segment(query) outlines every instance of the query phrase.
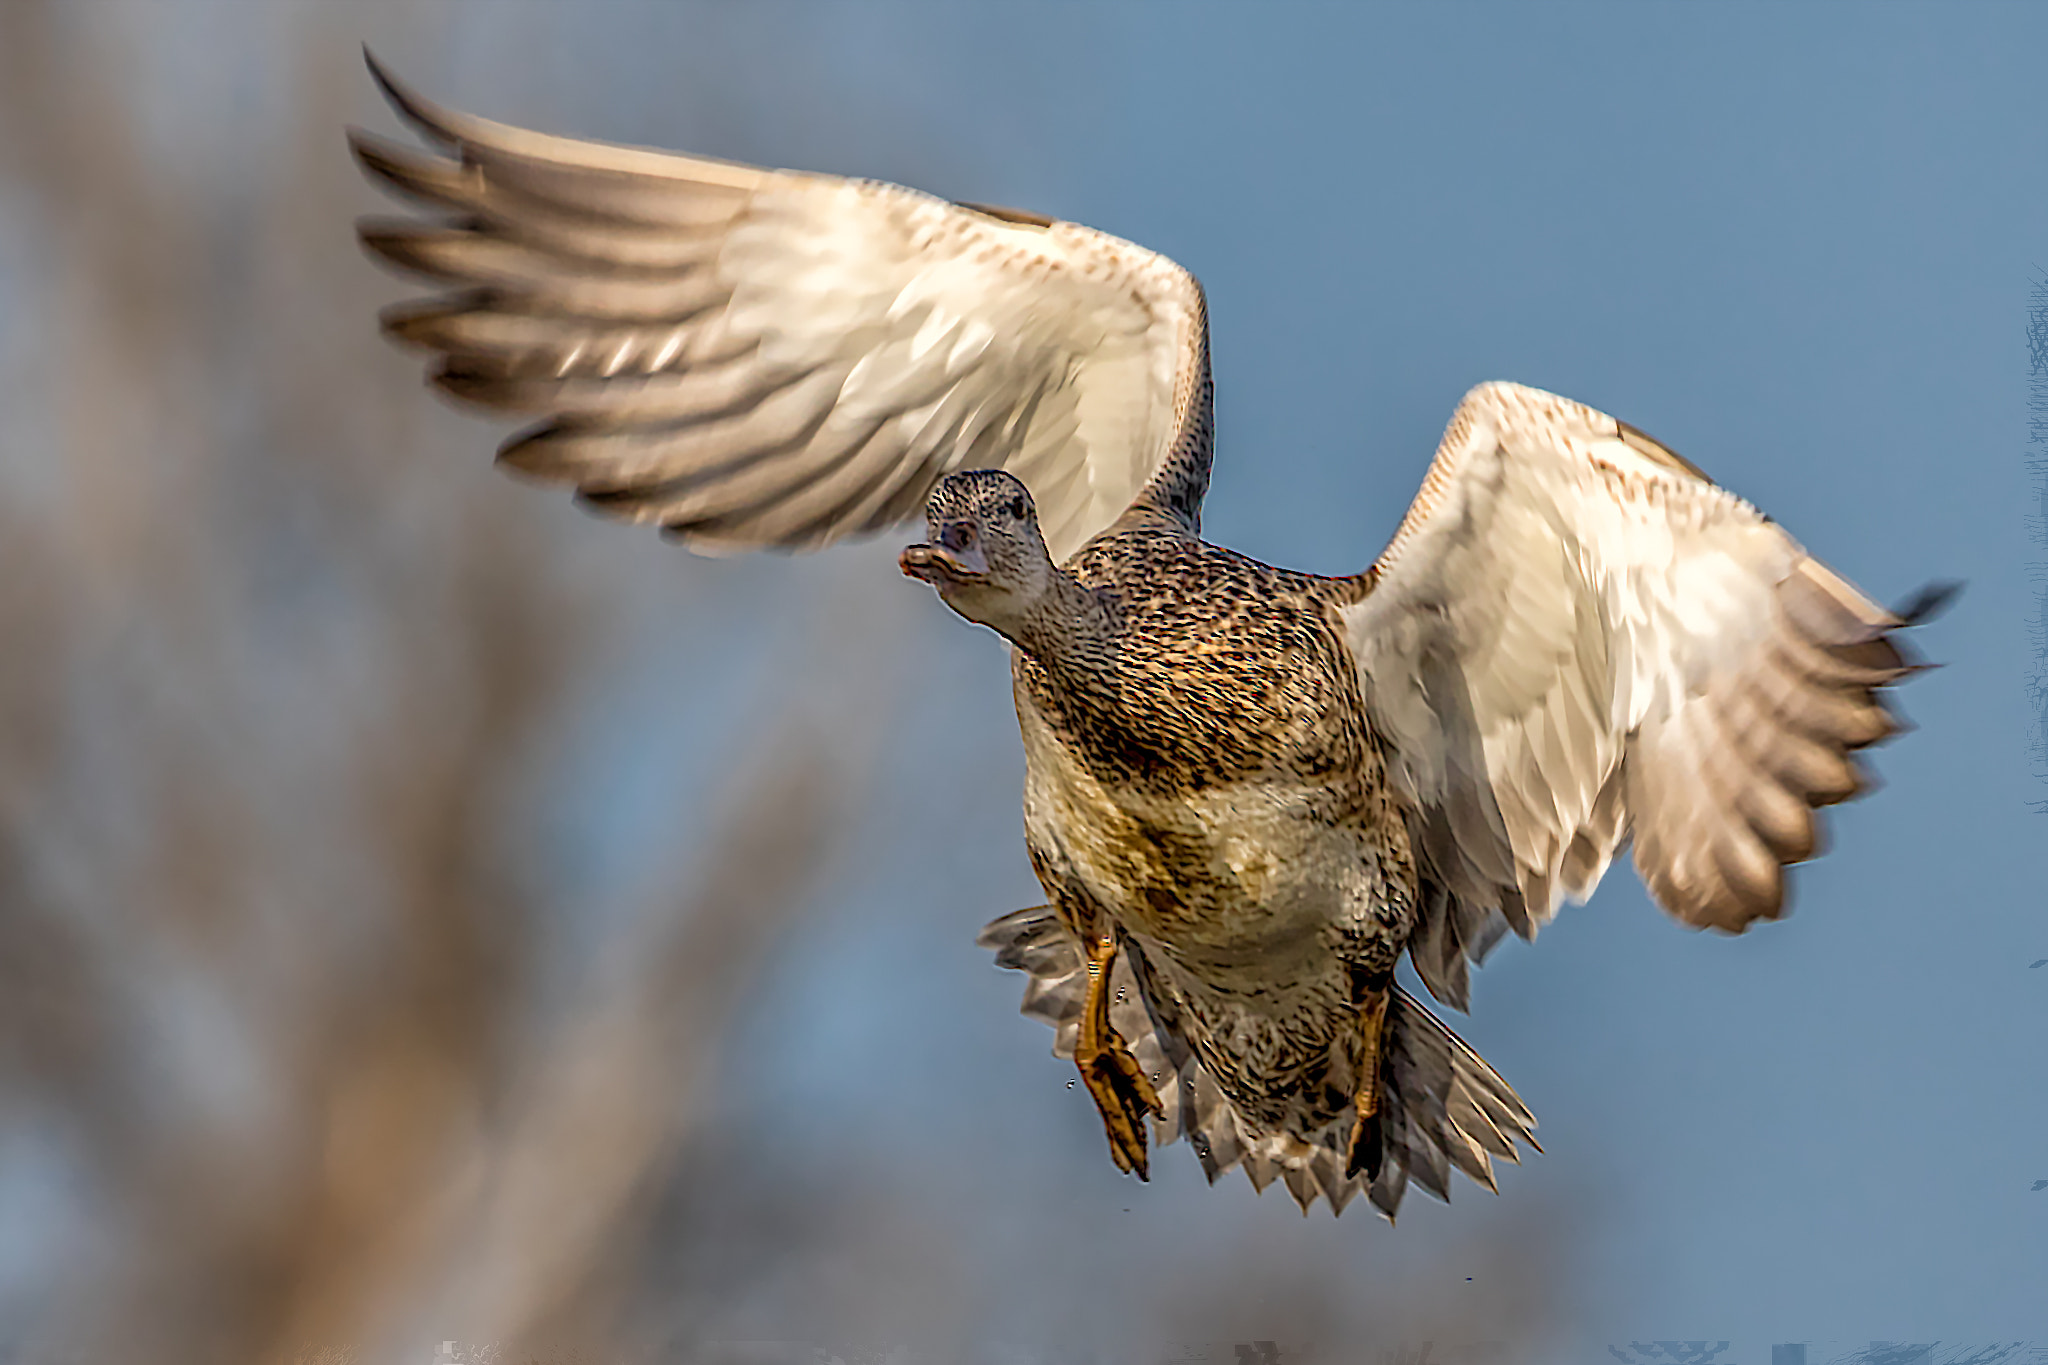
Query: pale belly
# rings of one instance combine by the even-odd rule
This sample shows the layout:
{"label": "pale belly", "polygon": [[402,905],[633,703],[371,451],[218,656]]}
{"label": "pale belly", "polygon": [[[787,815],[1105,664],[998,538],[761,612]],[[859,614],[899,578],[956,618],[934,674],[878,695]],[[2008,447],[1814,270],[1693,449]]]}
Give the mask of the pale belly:
{"label": "pale belly", "polygon": [[1406,935],[1411,889],[1402,832],[1328,820],[1329,793],[1278,776],[1169,796],[1099,780],[1048,735],[1032,736],[1036,719],[1022,714],[1027,739],[1026,832],[1030,845],[1046,865],[1180,975],[1233,993],[1256,989],[1284,994],[1327,978],[1364,952],[1389,969]]}

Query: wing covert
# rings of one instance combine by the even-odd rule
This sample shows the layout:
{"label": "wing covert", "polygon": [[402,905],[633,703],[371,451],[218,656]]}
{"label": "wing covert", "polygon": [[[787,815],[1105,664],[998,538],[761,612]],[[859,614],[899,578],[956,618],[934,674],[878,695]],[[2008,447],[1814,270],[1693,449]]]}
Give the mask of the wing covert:
{"label": "wing covert", "polygon": [[1368,707],[1390,749],[1390,773],[1406,798],[1429,885],[1411,956],[1433,994],[1462,1008],[1467,972],[1508,926],[1530,938],[1566,898],[1585,900],[1625,842],[1652,897],[1683,923],[1733,932],[1784,912],[1784,866],[1814,856],[1819,840],[1815,808],[1854,797],[1868,783],[1851,752],[1884,739],[1900,725],[1879,692],[1918,666],[1893,632],[1905,624],[1811,557],[1782,529],[1641,432],[1592,409],[1537,390],[1499,383],[1476,387],[1457,408],[1419,494],[1346,617]]}
{"label": "wing covert", "polygon": [[662,525],[694,549],[814,548],[917,518],[930,485],[955,468],[1006,467],[1031,487],[1054,558],[1064,559],[1141,498],[1192,525],[1208,475],[1209,429],[1206,318],[1199,285],[1171,260],[1097,231],[1019,211],[961,206],[901,187],[543,135],[445,110],[402,88],[371,59],[371,70],[398,111],[447,156],[427,156],[353,129],[350,144],[370,177],[432,216],[359,222],[364,247],[393,266],[452,287],[452,292],[387,309],[382,324],[392,337],[440,354],[430,379],[462,402],[543,419],[501,446],[500,460],[525,474],[573,484],[587,503],[610,515]]}

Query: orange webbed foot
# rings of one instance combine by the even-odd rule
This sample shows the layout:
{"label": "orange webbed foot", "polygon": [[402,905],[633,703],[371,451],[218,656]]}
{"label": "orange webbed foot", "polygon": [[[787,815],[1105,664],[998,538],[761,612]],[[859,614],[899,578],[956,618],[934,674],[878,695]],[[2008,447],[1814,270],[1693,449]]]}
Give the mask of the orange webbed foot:
{"label": "orange webbed foot", "polygon": [[1149,1180],[1145,1115],[1165,1113],[1158,1094],[1127,1047],[1111,1033],[1104,1045],[1087,1054],[1077,1050],[1075,1063],[1100,1112],[1115,1163],[1120,1170],[1136,1174],[1140,1180]]}

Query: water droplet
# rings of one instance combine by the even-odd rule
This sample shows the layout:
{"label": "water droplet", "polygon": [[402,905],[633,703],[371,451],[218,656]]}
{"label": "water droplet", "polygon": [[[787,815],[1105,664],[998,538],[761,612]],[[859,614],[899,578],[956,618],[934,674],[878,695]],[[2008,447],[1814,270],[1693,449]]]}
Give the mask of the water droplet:
{"label": "water droplet", "polygon": [[1070,1079],[1066,1081],[1065,1085],[1067,1089],[1071,1089],[1075,1087],[1076,1082]]}

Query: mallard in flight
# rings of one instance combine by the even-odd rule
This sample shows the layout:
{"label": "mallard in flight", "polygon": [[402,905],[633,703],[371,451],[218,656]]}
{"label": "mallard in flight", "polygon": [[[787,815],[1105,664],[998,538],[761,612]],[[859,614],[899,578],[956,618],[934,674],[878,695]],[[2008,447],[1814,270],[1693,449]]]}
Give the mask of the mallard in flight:
{"label": "mallard in flight", "polygon": [[1451,1166],[1492,1187],[1491,1161],[1533,1141],[1534,1118],[1498,1074],[1393,981],[1403,951],[1437,1000],[1464,1009],[1468,971],[1508,928],[1531,938],[1566,899],[1585,900],[1625,845],[1655,900],[1682,923],[1733,932],[1783,913],[1786,867],[1815,853],[1817,807],[1856,795],[1864,780],[1850,754],[1897,728],[1879,692],[1915,666],[1893,633],[1905,624],[1805,553],[1786,532],[1641,431],[1572,401],[1511,384],[1483,383],[1463,399],[1393,541],[1365,573],[1332,579],[1271,567],[1201,540],[1198,524],[1213,448],[1204,296],[1190,274],[1160,255],[1076,224],[864,182],[543,135],[447,111],[402,88],[371,63],[394,107],[445,156],[425,156],[355,130],[351,144],[368,173],[429,216],[359,225],[370,252],[457,291],[386,311],[386,332],[436,355],[432,382],[461,401],[541,419],[502,445],[501,462],[706,552],[815,547],[923,519],[927,538],[900,558],[955,611],[1008,639],[1026,761],[1026,847],[1050,903],[992,923],[982,941],[1030,977],[1025,1009],[1050,1021],[1099,1109],[1117,1165],[1146,1176],[1149,1144],[1187,1136],[1211,1179],[1233,1166],[1339,1210],[1360,1191],[1391,1218],[1409,1180],[1444,1198]]}

